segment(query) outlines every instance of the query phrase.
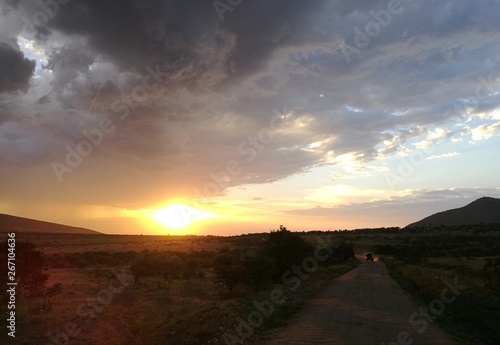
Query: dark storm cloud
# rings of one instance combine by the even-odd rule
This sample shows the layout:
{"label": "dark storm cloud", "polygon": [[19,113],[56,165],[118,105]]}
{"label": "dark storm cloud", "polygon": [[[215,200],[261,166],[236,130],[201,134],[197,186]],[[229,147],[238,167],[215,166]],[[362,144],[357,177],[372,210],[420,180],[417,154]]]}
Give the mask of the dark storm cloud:
{"label": "dark storm cloud", "polygon": [[71,2],[59,8],[58,13],[41,30],[48,34],[58,31],[68,35],[76,35],[88,39],[88,46],[94,54],[110,60],[122,69],[143,74],[146,66],[160,63],[177,72],[177,86],[199,87],[203,88],[214,86],[225,79],[229,82],[243,78],[251,73],[259,70],[276,49],[291,45],[300,45],[306,40],[315,40],[317,35],[311,27],[310,22],[318,8],[324,6],[325,2],[311,3],[303,1],[257,1],[247,2],[236,10],[227,13],[225,22],[220,21],[211,1],[202,1],[190,2],[174,0],[168,1],[118,1],[81,0]]}
{"label": "dark storm cloud", "polygon": [[222,64],[234,45],[232,35],[219,28],[217,19],[214,15],[210,2],[202,1],[194,5],[190,2],[172,1],[101,1],[73,1],[61,8],[60,12],[47,26],[48,30],[84,37],[93,53],[111,61],[123,71],[135,72],[144,75],[146,67],[160,64],[177,72],[175,81],[179,86],[184,85],[195,87],[209,86],[223,78],[227,67]]}
{"label": "dark storm cloud", "polygon": [[146,19],[143,12],[136,6],[134,1],[101,1],[73,1],[67,4],[55,18],[49,23],[48,28],[52,30],[60,31],[68,35],[76,35],[88,38],[89,47],[104,56],[111,59],[122,68],[134,70],[141,68],[158,52],[159,44],[145,31],[146,25]]}
{"label": "dark storm cloud", "polygon": [[29,86],[29,81],[33,74],[35,67],[35,61],[32,61],[25,57],[17,45],[13,45],[5,42],[0,42],[0,93],[11,93],[19,91],[26,91]]}
{"label": "dark storm cloud", "polygon": [[[154,173],[183,170],[180,180],[186,177],[201,184],[210,179],[210,173],[222,170],[230,159],[240,162],[242,170],[228,185],[274,181],[328,163],[327,156],[351,153],[364,162],[378,158],[375,147],[387,139],[394,142],[383,154],[395,153],[406,141],[427,134],[423,126],[441,124],[462,117],[465,108],[452,106],[473,96],[480,75],[488,76],[498,69],[500,51],[497,14],[500,10],[500,2],[401,1],[402,11],[392,16],[390,22],[348,61],[341,50],[342,44],[355,45],[356,28],[364,30],[367,23],[376,20],[370,12],[386,10],[389,1],[245,1],[224,14],[224,21],[220,21],[211,1],[72,0],[61,6],[45,25],[39,27],[34,39],[48,60],[43,72],[50,73],[43,91],[32,95],[31,103],[51,116],[42,128],[61,140],[60,157],[65,158],[65,144],[74,146],[84,138],[81,128],[91,128],[104,116],[112,120],[117,129],[88,159],[99,156]],[[278,124],[273,139],[258,150],[254,160],[237,148],[268,126],[275,109],[282,111],[284,106],[291,110]],[[10,11],[29,20],[40,9],[35,2],[19,1]],[[147,76],[159,84],[131,103],[135,90],[141,90]],[[496,109],[499,103],[493,98],[476,103],[484,109]],[[323,140],[321,147],[311,150],[307,145]],[[31,157],[27,145],[19,154]]]}
{"label": "dark storm cloud", "polygon": [[60,91],[64,89],[67,85],[75,80],[79,74],[84,74],[88,72],[89,68],[94,63],[94,58],[85,47],[77,46],[63,47],[51,53],[48,65],[44,67],[53,71],[54,78],[52,82],[55,90]]}

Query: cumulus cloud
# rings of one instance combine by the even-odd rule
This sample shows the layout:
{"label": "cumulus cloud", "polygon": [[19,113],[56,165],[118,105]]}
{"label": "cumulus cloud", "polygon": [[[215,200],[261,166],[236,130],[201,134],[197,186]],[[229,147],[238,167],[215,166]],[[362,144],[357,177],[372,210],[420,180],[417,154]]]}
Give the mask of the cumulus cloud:
{"label": "cumulus cloud", "polygon": [[472,139],[474,141],[484,140],[496,135],[500,132],[500,122],[495,123],[487,125],[485,124],[479,126],[475,128],[471,129]]}

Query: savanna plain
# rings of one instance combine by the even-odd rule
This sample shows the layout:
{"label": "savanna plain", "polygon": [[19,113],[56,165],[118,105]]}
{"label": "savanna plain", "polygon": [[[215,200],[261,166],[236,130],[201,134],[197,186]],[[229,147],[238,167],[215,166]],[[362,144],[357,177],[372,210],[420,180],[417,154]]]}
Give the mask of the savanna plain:
{"label": "savanna plain", "polygon": [[[18,287],[16,344],[132,344],[264,344],[286,327],[289,321],[303,309],[308,302],[343,274],[359,266],[373,264],[364,260],[364,252],[374,252],[376,260],[385,264],[391,276],[421,308],[430,321],[437,324],[460,345],[500,344],[498,321],[500,317],[500,225],[481,224],[469,226],[361,229],[353,231],[293,232],[282,226],[270,232],[227,237],[217,236],[168,236],[17,233],[17,269],[21,278]],[[451,303],[439,303],[445,282],[454,282],[463,288]],[[0,242],[2,261],[7,255],[7,243]],[[1,274],[2,286],[6,285],[6,269],[3,264]],[[1,303],[2,315],[7,315],[6,300]]]}

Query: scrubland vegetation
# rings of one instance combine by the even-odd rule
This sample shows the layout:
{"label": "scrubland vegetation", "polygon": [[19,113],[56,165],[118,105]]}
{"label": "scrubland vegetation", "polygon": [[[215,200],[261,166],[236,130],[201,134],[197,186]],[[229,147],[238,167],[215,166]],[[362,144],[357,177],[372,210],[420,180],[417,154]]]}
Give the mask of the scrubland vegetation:
{"label": "scrubland vegetation", "polygon": [[[500,344],[500,333],[497,326],[500,312],[500,228],[497,224],[471,226],[400,229],[392,228],[323,232],[290,232],[283,227],[270,233],[225,237],[166,237],[151,243],[148,236],[127,236],[128,244],[110,245],[113,250],[105,250],[92,235],[71,236],[72,240],[62,234],[51,235],[51,241],[40,235],[22,235],[31,242],[23,242],[20,234],[17,247],[19,283],[17,344],[217,344],[260,343],[277,329],[286,325],[291,315],[298,311],[306,300],[335,278],[359,264],[353,254],[371,251],[387,265],[392,276],[427,309],[430,302],[440,297],[446,281],[457,280],[466,287],[452,303],[447,304],[436,320],[447,330],[461,339],[463,344]],[[108,245],[115,240],[102,235],[102,241]],[[2,259],[5,254],[6,243],[0,243]],[[4,285],[5,274],[2,270],[0,283]],[[6,303],[2,300],[1,307],[4,316]]]}
{"label": "scrubland vegetation", "polygon": [[[406,290],[411,293],[424,310],[429,310],[433,301],[438,302],[444,289],[457,283],[465,289],[460,291],[460,295],[450,303],[445,303],[441,314],[436,316],[436,322],[459,340],[461,344],[500,344],[500,331],[498,327],[500,316],[500,224],[482,224],[470,226],[453,226],[423,227],[407,229],[397,233],[393,231],[377,230],[373,232],[359,232],[354,242],[356,247],[365,246],[376,252],[386,264],[392,277]],[[442,304],[434,306],[438,309],[442,307]]]}
{"label": "scrubland vegetation", "polygon": [[[320,245],[314,241],[318,236],[309,237],[291,232],[283,227],[270,233],[221,238],[207,237],[205,243],[198,238],[183,238],[188,242],[177,247],[185,250],[163,250],[89,251],[83,234],[77,241],[70,241],[62,235],[55,235],[59,252],[55,251],[39,234],[30,239],[36,243],[38,238],[42,244],[38,249],[32,242],[18,242],[19,254],[28,264],[18,267],[19,277],[26,287],[18,298],[18,344],[219,344],[243,342],[257,342],[273,329],[286,324],[286,320],[301,307],[304,300],[332,279],[355,266],[353,248],[347,243],[323,236],[321,260],[313,259]],[[262,320],[258,325],[248,318],[260,305],[266,305],[272,291],[280,291],[280,302],[260,313]],[[77,242],[81,243],[81,251],[76,251]],[[181,240],[172,236],[171,242]],[[6,243],[0,243],[3,252]],[[146,236],[137,236],[142,241]]]}

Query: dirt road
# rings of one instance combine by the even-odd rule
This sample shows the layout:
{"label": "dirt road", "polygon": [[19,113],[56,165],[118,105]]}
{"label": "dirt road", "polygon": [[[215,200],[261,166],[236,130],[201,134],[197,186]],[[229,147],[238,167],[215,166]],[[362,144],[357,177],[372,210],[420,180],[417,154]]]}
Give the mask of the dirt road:
{"label": "dirt road", "polygon": [[388,274],[385,266],[382,262],[368,263],[363,262],[356,268],[336,280],[291,320],[290,324],[267,344],[272,345],[285,344],[289,345],[300,344],[314,345],[318,344],[347,345],[411,345],[456,345],[452,338],[419,313],[419,308],[393,279]]}

